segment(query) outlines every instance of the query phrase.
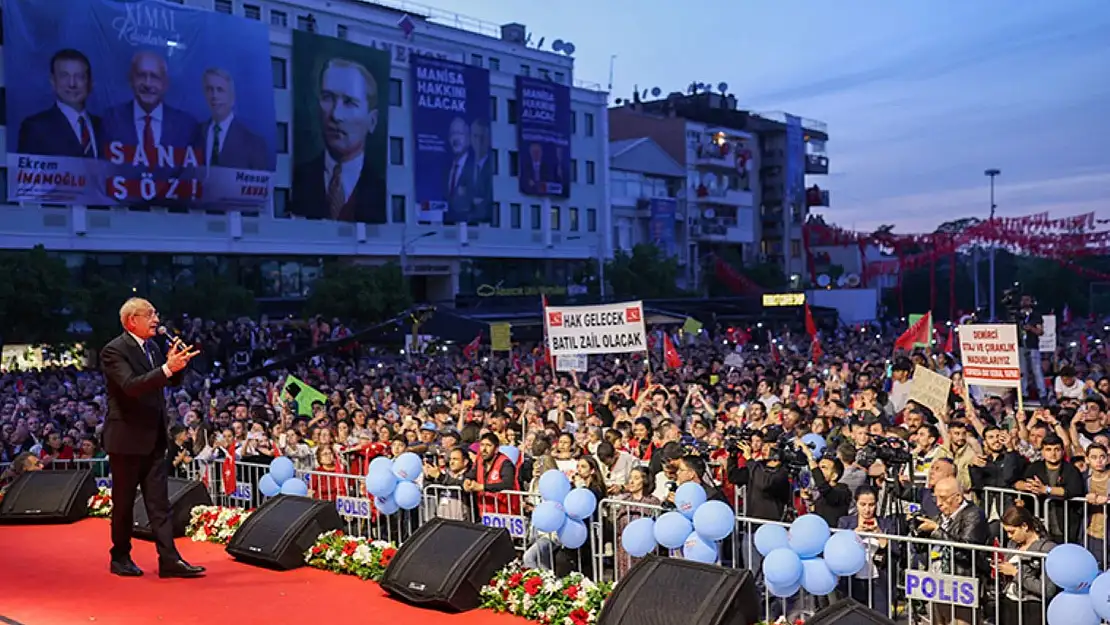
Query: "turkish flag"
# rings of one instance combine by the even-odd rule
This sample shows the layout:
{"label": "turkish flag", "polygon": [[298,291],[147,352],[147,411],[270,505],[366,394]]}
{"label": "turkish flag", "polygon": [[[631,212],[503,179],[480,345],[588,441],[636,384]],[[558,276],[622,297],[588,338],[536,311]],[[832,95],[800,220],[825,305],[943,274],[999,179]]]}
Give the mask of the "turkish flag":
{"label": "turkish flag", "polygon": [[895,341],[894,346],[895,350],[903,349],[911,352],[916,344],[931,345],[932,321],[932,316],[931,311],[924,315],[911,326]]}
{"label": "turkish flag", "polygon": [[222,479],[224,494],[229,496],[235,493],[237,486],[236,479],[235,456],[234,449],[229,449],[221,467]]}
{"label": "turkish flag", "polygon": [[678,352],[668,334],[664,333],[663,338],[664,364],[671,369],[679,369],[682,365],[682,361]]}

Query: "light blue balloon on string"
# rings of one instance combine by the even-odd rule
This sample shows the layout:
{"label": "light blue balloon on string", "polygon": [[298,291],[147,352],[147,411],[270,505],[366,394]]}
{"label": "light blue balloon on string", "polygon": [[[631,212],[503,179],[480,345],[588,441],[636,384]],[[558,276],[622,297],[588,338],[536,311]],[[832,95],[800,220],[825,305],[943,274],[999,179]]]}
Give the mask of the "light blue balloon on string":
{"label": "light blue balloon on string", "polygon": [[654,527],[654,535],[658,544],[669,549],[677,549],[682,547],[693,528],[692,524],[687,518],[677,511],[673,511],[662,514],[656,521]]}
{"label": "light blue balloon on string", "polygon": [[767,591],[772,595],[779,598],[786,598],[791,597],[798,593],[801,587],[801,579],[791,584],[780,585],[772,583],[768,581],[766,584]]}
{"label": "light blue balloon on string", "polygon": [[507,445],[503,445],[499,447],[499,452],[507,457],[514,466],[520,462],[520,451],[518,447]]}
{"label": "light blue balloon on string", "polygon": [[1091,600],[1092,607],[1098,616],[1105,620],[1110,620],[1110,571],[1101,574],[1091,583],[1090,587],[1089,596]]}
{"label": "light blue balloon on string", "polygon": [[383,470],[392,471],[392,460],[386,456],[376,456],[370,463],[367,470],[368,474],[376,471]]}
{"label": "light blue balloon on string", "polygon": [[780,548],[772,551],[764,557],[762,568],[764,576],[768,584],[772,584],[784,589],[801,582],[804,570],[801,558],[792,550],[785,548]]}
{"label": "light blue balloon on string", "polygon": [[572,489],[563,500],[563,506],[567,515],[572,519],[583,521],[593,515],[597,507],[597,499],[593,492],[587,488],[579,488]]}
{"label": "light blue balloon on string", "polygon": [[422,493],[420,487],[414,483],[409,481],[399,481],[394,491],[392,497],[400,508],[404,510],[413,510],[419,507],[422,501]]}
{"label": "light blue balloon on string", "polygon": [[376,507],[379,513],[386,515],[390,515],[394,514],[399,510],[399,506],[395,499],[390,496],[375,496],[374,501]]}
{"label": "light blue balloon on string", "polygon": [[272,460],[269,466],[269,472],[274,480],[279,486],[286,481],[295,477],[295,468],[293,462],[288,458],[283,455]]}
{"label": "light blue balloon on string", "polygon": [[788,532],[788,539],[789,547],[803,559],[815,557],[821,553],[830,535],[830,530],[828,524],[822,517],[811,513],[802,516],[793,521]]}
{"label": "light blue balloon on string", "polygon": [[280,493],[282,487],[275,481],[270,473],[265,473],[260,479],[258,483],[259,489],[265,497],[273,497]]}
{"label": "light blue balloon on string", "polygon": [[1064,591],[1052,599],[1047,610],[1047,625],[1100,625],[1102,621],[1096,610],[1090,595],[1086,593],[1076,593]]}
{"label": "light blue balloon on string", "polygon": [[837,587],[837,578],[829,568],[823,558],[811,558],[802,560],[803,569],[802,586],[808,593],[817,596],[829,595]]}
{"label": "light blue balloon on string", "polygon": [[811,449],[814,458],[821,458],[827,446],[826,440],[818,434],[814,433],[809,433],[802,437],[802,443]]}
{"label": "light blue balloon on string", "polygon": [[716,542],[708,541],[695,530],[687,538],[683,545],[682,549],[683,557],[688,560],[706,564],[712,564],[717,562],[718,558],[718,546]]}
{"label": "light blue balloon on string", "polygon": [[833,534],[824,547],[824,559],[826,564],[835,575],[842,576],[853,576],[865,567],[867,558],[867,551],[860,537],[854,531],[841,531]]}
{"label": "light blue balloon on string", "polygon": [[1055,584],[1065,591],[1083,593],[1088,591],[1091,584],[1099,574],[1098,563],[1095,558],[1088,550],[1077,544],[1071,543],[1058,545],[1051,550],[1045,560],[1045,572]]}
{"label": "light blue balloon on string", "polygon": [[731,534],[734,528],[735,518],[732,508],[723,502],[714,500],[703,503],[698,506],[693,516],[693,524],[695,529],[706,541],[713,542],[722,540]]}
{"label": "light blue balloon on string", "polygon": [[657,546],[654,534],[654,520],[646,517],[631,521],[623,530],[621,539],[624,550],[632,557],[641,557],[655,550]]}
{"label": "light blue balloon on string", "polygon": [[686,482],[678,487],[675,493],[674,502],[677,511],[687,518],[692,520],[697,509],[707,501],[707,495],[703,486],[695,482]]}
{"label": "light blue balloon on string", "polygon": [[282,483],[280,492],[285,495],[306,496],[308,493],[308,485],[302,480],[296,477],[286,480]]}
{"label": "light blue balloon on string", "polygon": [[761,555],[766,556],[772,551],[776,549],[783,548],[789,549],[787,529],[781,525],[769,525],[760,526],[755,533],[754,538],[755,546],[757,550]]}
{"label": "light blue balloon on string", "polygon": [[377,497],[388,497],[392,495],[398,483],[398,479],[391,469],[391,465],[380,465],[376,468],[372,468],[366,478],[366,484],[367,492]]}
{"label": "light blue balloon on string", "polygon": [[559,529],[557,534],[560,544],[569,549],[577,549],[586,543],[588,536],[588,532],[586,526],[582,521],[571,518],[567,518],[563,526]]}
{"label": "light blue balloon on string", "polygon": [[393,460],[392,471],[397,478],[402,481],[414,482],[422,476],[423,464],[421,457],[414,453],[406,451]]}
{"label": "light blue balloon on string", "polygon": [[542,532],[558,532],[566,522],[568,518],[562,504],[557,501],[544,501],[535,507],[532,517],[532,523],[535,528]]}
{"label": "light blue balloon on string", "polygon": [[566,475],[557,469],[550,469],[540,476],[539,486],[539,491],[544,500],[562,503],[572,488],[571,484]]}

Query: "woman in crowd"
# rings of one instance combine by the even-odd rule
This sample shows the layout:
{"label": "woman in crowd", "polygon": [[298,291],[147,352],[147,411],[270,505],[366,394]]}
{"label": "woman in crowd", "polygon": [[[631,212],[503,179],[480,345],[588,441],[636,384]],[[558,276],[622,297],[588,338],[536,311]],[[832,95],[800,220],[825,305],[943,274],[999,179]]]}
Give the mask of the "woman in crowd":
{"label": "woman in crowd", "polygon": [[310,496],[324,501],[335,501],[338,497],[347,495],[347,478],[339,461],[332,445],[318,445],[315,449],[316,469],[310,474],[309,485]]}
{"label": "woman in crowd", "polygon": [[[606,525],[613,524],[615,537],[619,540],[628,524],[638,518],[654,516],[662,502],[650,494],[651,481],[649,472],[645,467],[639,466],[631,469],[624,487],[624,492],[616,498],[625,503],[608,508],[610,512],[615,518],[606,519]],[[615,563],[617,580],[621,579],[639,559],[629,555],[622,546],[618,546]]]}
{"label": "woman in crowd", "polygon": [[[996,571],[1006,579],[1000,598],[1000,622],[1008,624],[1039,625],[1044,622],[1044,607],[1058,590],[1042,569],[1043,558],[1030,558],[1014,555],[996,564]],[[1026,507],[1012,506],[1005,511],[1001,520],[1002,526],[1008,538],[1006,548],[1017,551],[1046,554],[1057,545],[1047,537],[1046,527]]]}
{"label": "woman in crowd", "polygon": [[[842,578],[840,582],[841,591],[850,597],[885,615],[889,608],[889,590],[886,581],[892,562],[898,554],[896,549],[889,548],[889,540],[873,536],[861,536],[867,552],[866,564],[862,570],[850,578]],[[896,533],[896,524],[891,518],[878,516],[878,492],[870,486],[861,486],[855,494],[856,514],[842,517],[837,525],[839,529],[852,530],[862,534],[885,534],[892,535]]]}

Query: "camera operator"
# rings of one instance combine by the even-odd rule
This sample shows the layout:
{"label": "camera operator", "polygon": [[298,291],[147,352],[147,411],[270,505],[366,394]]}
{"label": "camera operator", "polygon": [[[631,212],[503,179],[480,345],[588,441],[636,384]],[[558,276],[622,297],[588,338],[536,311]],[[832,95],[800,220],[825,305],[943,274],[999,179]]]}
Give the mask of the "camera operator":
{"label": "camera operator", "polygon": [[813,450],[801,441],[796,441],[796,446],[806,455],[809,465],[816,497],[813,504],[813,511],[824,519],[832,527],[836,527],[841,517],[847,516],[853,502],[853,497],[847,486],[838,482],[844,474],[844,465],[839,459],[829,456],[823,457],[819,460],[815,458]]}
{"label": "camera operator", "polygon": [[[746,487],[743,514],[752,518],[779,521],[784,520],[792,503],[792,491],[789,470],[784,464],[778,441],[769,437],[762,442],[762,460],[753,459],[753,450],[745,443],[740,443],[730,451],[726,464],[726,474],[729,482],[738,487]],[[742,553],[747,569],[758,571],[762,564],[762,558],[753,545],[755,527],[746,527]]]}
{"label": "camera operator", "polygon": [[1022,386],[1023,390],[1029,388],[1028,374],[1032,373],[1037,391],[1037,397],[1043,400],[1046,396],[1046,389],[1040,352],[1040,339],[1044,331],[1042,315],[1034,309],[1035,302],[1031,295],[1023,294],[1020,301],[1020,307],[1017,313],[1021,359]]}

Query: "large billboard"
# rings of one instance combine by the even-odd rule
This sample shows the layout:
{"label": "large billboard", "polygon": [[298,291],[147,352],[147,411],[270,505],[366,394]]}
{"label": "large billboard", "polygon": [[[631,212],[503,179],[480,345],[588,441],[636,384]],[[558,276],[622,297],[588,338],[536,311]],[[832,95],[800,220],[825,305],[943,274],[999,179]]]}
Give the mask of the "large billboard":
{"label": "large billboard", "polygon": [[276,127],[268,26],[255,21],[154,0],[85,0],[60,4],[38,0],[8,0],[4,13],[4,47],[8,140],[8,200],[13,201],[98,205],[146,205],[203,209],[258,208],[269,205],[275,167]]}
{"label": "large billboard", "polygon": [[571,154],[572,116],[570,88],[547,80],[521,76],[516,76],[516,94],[518,114],[517,127],[518,140],[520,192],[525,195],[542,196],[569,197],[571,180],[570,173]]}
{"label": "large billboard", "polygon": [[310,218],[385,224],[387,211],[388,115],[389,111],[390,55],[384,51],[294,29],[292,62],[293,100],[293,160],[292,195],[288,213]]}
{"label": "large billboard", "polygon": [[490,108],[490,78],[488,70],[433,57],[413,56],[411,60],[412,123],[415,146],[413,169],[418,221],[450,223],[465,222],[473,224],[491,222],[493,209],[493,179],[495,163],[491,151]]}
{"label": "large billboard", "polygon": [[673,198],[656,198],[649,199],[650,205],[649,222],[650,240],[659,250],[668,256],[675,256],[677,252],[675,236],[677,208],[677,200]]}

